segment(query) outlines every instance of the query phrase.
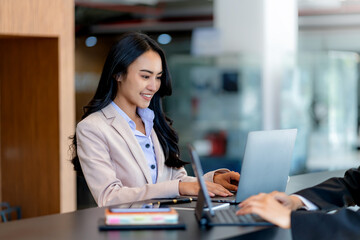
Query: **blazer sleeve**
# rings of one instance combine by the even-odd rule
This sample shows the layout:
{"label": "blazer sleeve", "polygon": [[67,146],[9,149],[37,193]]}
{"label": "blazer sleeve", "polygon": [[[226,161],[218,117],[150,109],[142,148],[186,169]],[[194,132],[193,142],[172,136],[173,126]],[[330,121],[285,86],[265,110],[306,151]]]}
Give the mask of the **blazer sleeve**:
{"label": "blazer sleeve", "polygon": [[360,210],[355,212],[355,211],[349,209],[343,208],[333,214],[328,214],[324,212],[318,211],[296,211],[291,213],[291,228],[292,236],[293,240],[301,240],[305,239],[309,240],[313,239],[316,240],[326,240],[330,239],[334,240],[355,239],[360,239]]}
{"label": "blazer sleeve", "polygon": [[[192,176],[188,176],[186,171],[183,167],[179,169],[174,169],[173,179],[179,179],[180,181],[187,182],[196,182],[197,180],[197,178]],[[220,174],[225,173],[230,171],[229,169],[221,168],[223,169],[219,169],[212,171],[208,172],[203,176],[205,181],[212,182],[215,174]]]}
{"label": "blazer sleeve", "polygon": [[330,210],[335,209],[346,206],[360,205],[360,167],[357,169],[349,169],[345,174],[343,178],[331,178],[317,185],[300,191],[295,193],[302,196],[309,200],[319,207],[319,209],[324,210]]}
{"label": "blazer sleeve", "polygon": [[[105,206],[144,200],[154,198],[170,198],[178,196],[178,185],[179,179],[175,179],[155,184],[145,184],[140,187],[131,187],[125,186],[121,180],[116,177],[115,168],[111,159],[107,141],[98,127],[95,125],[88,126],[88,125],[79,123],[76,130],[77,138],[77,151],[84,175],[89,188],[98,206]],[[132,177],[131,173],[124,173]]]}

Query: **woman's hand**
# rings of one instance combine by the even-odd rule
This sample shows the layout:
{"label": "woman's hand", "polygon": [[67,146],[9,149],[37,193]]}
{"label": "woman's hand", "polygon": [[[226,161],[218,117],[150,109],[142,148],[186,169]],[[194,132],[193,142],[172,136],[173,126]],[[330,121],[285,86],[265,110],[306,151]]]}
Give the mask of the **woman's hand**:
{"label": "woman's hand", "polygon": [[[207,187],[208,193],[212,198],[216,195],[224,197],[234,195],[225,188],[219,184],[205,181]],[[200,189],[199,183],[197,182],[179,182],[179,191],[180,195],[198,195],[198,193]]]}
{"label": "woman's hand", "polygon": [[249,214],[253,213],[258,215],[264,219],[280,227],[285,228],[290,228],[291,224],[291,209],[288,207],[286,207],[276,199],[274,195],[263,193],[250,197],[238,205],[241,209],[236,212],[237,215],[242,215]]}
{"label": "woman's hand", "polygon": [[223,173],[217,174],[215,172],[214,179],[213,178],[214,182],[215,183],[219,184],[231,191],[237,191],[239,179],[240,179],[240,174],[236,172],[232,171],[230,172]]}

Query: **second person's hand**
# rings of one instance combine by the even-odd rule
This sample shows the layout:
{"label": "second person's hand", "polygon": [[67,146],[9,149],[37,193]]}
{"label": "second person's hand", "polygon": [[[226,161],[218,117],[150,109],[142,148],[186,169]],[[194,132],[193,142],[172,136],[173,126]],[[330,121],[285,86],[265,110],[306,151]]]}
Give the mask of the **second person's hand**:
{"label": "second person's hand", "polygon": [[236,213],[237,215],[256,214],[268,221],[283,228],[290,228],[291,222],[291,209],[282,205],[275,197],[270,194],[260,193],[260,194],[252,196],[245,200],[239,204],[240,209]]}
{"label": "second person's hand", "polygon": [[272,196],[284,206],[292,210],[296,210],[304,206],[303,202],[296,196],[291,195],[289,196],[283,192],[274,191],[269,194]]}

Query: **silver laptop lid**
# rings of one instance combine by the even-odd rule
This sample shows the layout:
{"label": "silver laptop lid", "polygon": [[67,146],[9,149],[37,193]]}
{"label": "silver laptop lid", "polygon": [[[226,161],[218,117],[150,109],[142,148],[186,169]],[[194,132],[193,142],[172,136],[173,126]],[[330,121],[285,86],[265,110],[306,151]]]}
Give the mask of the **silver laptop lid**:
{"label": "silver laptop lid", "polygon": [[241,170],[241,175],[236,196],[236,202],[240,202],[253,195],[260,193],[268,193],[276,190],[279,191],[285,191],[291,163],[293,150],[297,133],[297,129],[285,129],[283,130],[274,130],[249,132],[245,149]]}

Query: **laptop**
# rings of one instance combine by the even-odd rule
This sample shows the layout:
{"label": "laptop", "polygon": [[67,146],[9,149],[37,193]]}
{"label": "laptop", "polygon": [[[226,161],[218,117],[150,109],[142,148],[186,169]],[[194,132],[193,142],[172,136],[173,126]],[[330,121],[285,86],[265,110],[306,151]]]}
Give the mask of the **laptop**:
{"label": "laptop", "polygon": [[242,215],[237,216],[235,212],[239,209],[237,206],[228,204],[228,208],[215,210],[210,199],[203,175],[203,172],[199,158],[194,149],[191,145],[188,145],[191,157],[191,163],[200,186],[195,211],[195,215],[200,225],[205,226],[272,226],[273,224],[266,221],[257,215],[253,214]]}
{"label": "laptop", "polygon": [[281,130],[253,131],[248,134],[240,175],[240,180],[238,184],[238,189],[234,196],[226,197],[214,197],[210,199],[215,202],[228,202],[232,204],[237,204],[251,196],[260,193],[269,193],[276,190],[277,191],[284,192],[288,181],[292,155],[297,133],[297,129],[284,129]]}

